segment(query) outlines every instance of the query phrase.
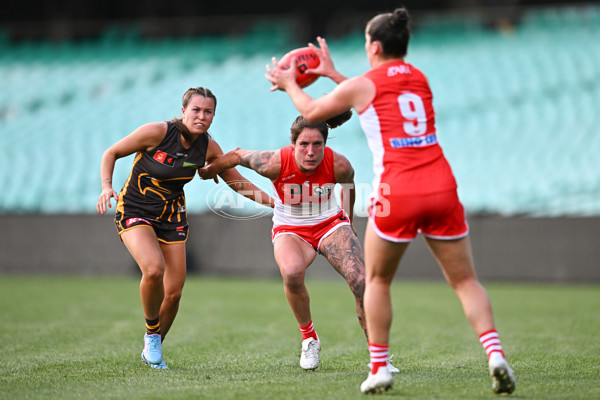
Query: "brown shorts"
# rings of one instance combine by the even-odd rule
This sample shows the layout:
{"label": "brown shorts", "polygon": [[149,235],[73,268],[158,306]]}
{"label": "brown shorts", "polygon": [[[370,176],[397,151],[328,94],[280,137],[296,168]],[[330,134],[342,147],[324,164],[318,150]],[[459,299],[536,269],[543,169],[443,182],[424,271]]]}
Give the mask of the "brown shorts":
{"label": "brown shorts", "polygon": [[178,243],[185,243],[188,236],[188,224],[185,218],[178,222],[170,222],[143,217],[130,215],[123,215],[121,212],[117,211],[115,215],[115,222],[119,236],[126,231],[141,226],[148,226],[152,228],[160,242],[173,244]]}

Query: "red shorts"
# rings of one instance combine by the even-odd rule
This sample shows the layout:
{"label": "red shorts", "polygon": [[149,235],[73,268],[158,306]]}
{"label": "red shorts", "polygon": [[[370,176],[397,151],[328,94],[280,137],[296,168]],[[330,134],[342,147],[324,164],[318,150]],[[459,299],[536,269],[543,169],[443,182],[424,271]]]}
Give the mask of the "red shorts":
{"label": "red shorts", "polygon": [[272,230],[272,242],[274,243],[277,237],[284,235],[295,235],[313,247],[318,252],[321,241],[342,226],[350,225],[350,220],[344,210],[324,221],[314,225],[308,225],[304,226],[300,225],[282,225],[274,226]]}
{"label": "red shorts", "polygon": [[371,206],[369,212],[369,217],[378,236],[387,240],[397,242],[405,242],[412,241],[420,232],[427,237],[449,240],[462,238],[468,235],[469,229],[465,217],[464,209],[455,190],[439,193],[417,196],[396,197],[390,196],[381,196],[376,199],[371,199]]}

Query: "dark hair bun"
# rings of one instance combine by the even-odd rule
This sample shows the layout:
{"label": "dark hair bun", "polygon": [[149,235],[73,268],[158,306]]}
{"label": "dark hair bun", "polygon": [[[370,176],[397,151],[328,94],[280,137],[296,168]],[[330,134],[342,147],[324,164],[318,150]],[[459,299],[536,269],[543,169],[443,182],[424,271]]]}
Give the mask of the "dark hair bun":
{"label": "dark hair bun", "polygon": [[341,125],[347,121],[352,117],[352,113],[351,109],[349,109],[343,113],[329,119],[326,122],[329,128],[332,129],[337,127]]}
{"label": "dark hair bun", "polygon": [[408,26],[410,19],[409,13],[406,8],[402,7],[403,8],[398,8],[394,10],[390,19],[390,24],[394,27],[402,29]]}

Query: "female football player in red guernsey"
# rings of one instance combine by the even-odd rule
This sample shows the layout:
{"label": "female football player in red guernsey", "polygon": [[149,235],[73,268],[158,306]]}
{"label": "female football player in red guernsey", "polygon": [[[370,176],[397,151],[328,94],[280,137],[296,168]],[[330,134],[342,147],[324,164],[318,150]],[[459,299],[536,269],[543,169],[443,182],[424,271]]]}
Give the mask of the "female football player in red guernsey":
{"label": "female football player in red guernsey", "polygon": [[[303,340],[300,362],[302,369],[313,370],[319,366],[320,341],[312,322],[309,296],[304,280],[305,272],[319,252],[345,278],[356,299],[356,308],[360,326],[365,329],[363,301],[364,285],[364,265],[362,249],[352,227],[354,199],[354,171],[350,163],[345,157],[326,146],[329,129],[339,126],[351,117],[352,112],[348,110],[324,122],[309,125],[303,117],[296,118],[291,128],[291,145],[275,151],[251,151],[236,149],[218,158],[209,165],[199,170],[200,177],[210,179],[225,169],[240,165],[251,169],[271,180],[274,187],[275,206],[273,220],[272,239],[274,246],[274,256],[283,277],[285,295],[299,325]],[[337,204],[333,190],[336,183],[342,184],[341,207]]]}
{"label": "female football player in red guernsey", "polygon": [[[209,89],[199,87],[187,89],[182,100],[182,118],[176,118],[171,121],[145,124],[107,149],[103,154],[100,171],[102,183],[102,191],[97,204],[97,211],[104,215],[113,197],[117,202],[115,220],[119,236],[137,263],[142,273],[140,292],[146,323],[142,361],[157,369],[168,369],[162,357],[162,343],[174,320],[178,310],[186,275],[185,243],[188,236],[188,228],[184,185],[192,180],[198,168],[211,161],[223,153],[217,142],[212,139],[208,132],[214,118],[217,100]],[[235,169],[222,172],[221,176],[235,190],[256,201],[271,207],[272,199],[240,175]],[[137,153],[128,179],[118,196],[112,185],[112,177],[116,159]]]}
{"label": "female football player in red guernsey", "polygon": [[363,75],[348,79],[336,71],[324,39],[318,38],[319,48],[311,44],[321,60],[319,66],[306,72],[328,77],[338,84],[332,92],[314,100],[295,83],[295,61],[288,70],[282,70],[273,58],[273,66],[267,66],[266,78],[278,89],[286,91],[303,117],[310,122],[322,121],[348,108],[356,109],[373,156],[375,177],[373,195],[365,238],[366,285],[365,290],[365,309],[372,368],[367,378],[360,386],[363,393],[379,393],[392,387],[393,379],[385,365],[388,352],[392,314],[390,288],[397,267],[409,244],[420,231],[462,304],[466,316],[486,351],[495,393],[512,393],[515,387],[514,375],[505,358],[495,326],[491,304],[487,293],[476,277],[463,207],[457,197],[456,183],[449,165],[437,141],[431,91],[426,78],[421,71],[404,61],[410,36],[408,11],[399,7],[394,12],[379,14],[369,21],[365,29],[367,58],[372,69]]}

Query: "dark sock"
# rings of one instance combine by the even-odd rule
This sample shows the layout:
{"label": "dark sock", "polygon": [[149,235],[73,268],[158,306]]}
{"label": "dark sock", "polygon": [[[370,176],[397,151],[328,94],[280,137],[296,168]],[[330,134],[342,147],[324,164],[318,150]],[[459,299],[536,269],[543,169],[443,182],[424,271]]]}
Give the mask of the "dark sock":
{"label": "dark sock", "polygon": [[149,335],[153,334],[157,334],[160,335],[160,326],[159,319],[157,318],[153,320],[150,320],[146,319],[146,333]]}

